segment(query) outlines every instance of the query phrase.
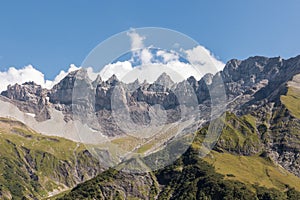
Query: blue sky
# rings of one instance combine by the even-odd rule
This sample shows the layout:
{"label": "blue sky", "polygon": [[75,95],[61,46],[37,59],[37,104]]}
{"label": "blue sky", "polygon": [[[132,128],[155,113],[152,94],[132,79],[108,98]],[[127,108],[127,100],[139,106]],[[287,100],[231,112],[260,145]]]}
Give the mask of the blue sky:
{"label": "blue sky", "polygon": [[148,27],[163,27],[179,31],[191,37],[210,50],[224,62],[232,58],[244,59],[254,55],[292,57],[300,54],[300,1],[294,0],[285,1],[275,0],[251,0],[246,1],[230,0],[167,1],[139,1],[133,0],[121,1],[71,1],[63,0],[35,1],[1,1],[0,6],[0,71],[5,71],[11,66],[18,68],[31,64],[44,73],[47,79],[51,79],[62,70],[66,70],[72,62],[79,66],[89,52],[98,44],[112,35],[131,28]]}

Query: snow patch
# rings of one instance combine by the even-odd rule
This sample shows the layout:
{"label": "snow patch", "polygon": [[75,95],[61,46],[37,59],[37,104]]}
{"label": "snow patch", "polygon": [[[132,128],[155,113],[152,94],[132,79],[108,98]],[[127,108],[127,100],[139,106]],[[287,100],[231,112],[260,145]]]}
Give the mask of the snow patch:
{"label": "snow patch", "polygon": [[35,116],[35,114],[33,113],[25,113],[25,114],[34,118]]}

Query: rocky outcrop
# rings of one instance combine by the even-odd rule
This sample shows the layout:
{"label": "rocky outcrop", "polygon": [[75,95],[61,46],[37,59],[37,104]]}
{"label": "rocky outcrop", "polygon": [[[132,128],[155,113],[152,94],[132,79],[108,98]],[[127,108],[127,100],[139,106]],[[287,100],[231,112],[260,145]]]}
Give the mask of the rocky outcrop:
{"label": "rocky outcrop", "polygon": [[48,94],[50,99],[49,101],[54,104],[58,104],[71,105],[73,102],[74,95],[79,95],[77,94],[73,94],[74,88],[75,87],[82,92],[81,95],[84,96],[87,94],[88,90],[92,85],[92,81],[90,80],[86,70],[85,69],[81,69],[76,71],[71,72],[50,90]]}
{"label": "rocky outcrop", "polygon": [[168,75],[164,72],[157,78],[157,79],[154,83],[154,85],[160,85],[165,87],[166,88],[171,88],[174,83],[170,76]]}
{"label": "rocky outcrop", "polygon": [[12,101],[20,110],[26,113],[34,115],[37,121],[43,121],[51,118],[48,108],[47,110],[48,105],[47,90],[42,88],[41,86],[36,84],[33,82],[27,82],[21,85],[17,84],[8,86],[6,91],[2,92],[1,95],[6,97]]}
{"label": "rocky outcrop", "polygon": [[273,113],[270,119],[268,124],[269,126],[266,130],[262,131],[262,137],[266,146],[266,150],[268,154],[274,162],[279,164],[286,169],[296,175],[300,177],[300,145],[299,141],[300,139],[299,135],[300,125],[300,120],[291,115],[290,111],[286,109],[285,105],[281,105],[272,109]]}

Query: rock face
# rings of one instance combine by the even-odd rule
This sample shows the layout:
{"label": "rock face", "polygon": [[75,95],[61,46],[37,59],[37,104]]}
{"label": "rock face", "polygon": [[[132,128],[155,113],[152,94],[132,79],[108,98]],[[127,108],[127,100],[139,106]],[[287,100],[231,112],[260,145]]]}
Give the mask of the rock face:
{"label": "rock face", "polygon": [[[151,106],[159,106],[167,112],[168,124],[179,120],[184,108],[199,110],[202,120],[206,121],[210,119],[211,105],[226,105],[227,111],[239,117],[250,115],[255,118],[255,123],[252,127],[251,134],[256,135],[258,139],[257,143],[250,142],[237,148],[231,148],[230,152],[245,155],[252,155],[263,151],[276,162],[295,174],[299,177],[299,134],[292,134],[293,131],[299,132],[299,118],[294,116],[281,100],[281,96],[286,94],[288,90],[288,83],[296,74],[300,74],[300,56],[286,60],[279,57],[270,58],[255,56],[242,61],[234,59],[229,61],[221,72],[214,74],[207,74],[198,81],[193,77],[175,84],[165,72],[153,83],[142,82],[137,81],[127,84],[120,82],[115,75],[106,81],[102,80],[99,75],[95,81],[90,80],[85,70],[72,72],[50,90],[43,89],[34,83],[27,83],[20,85],[8,86],[8,90],[2,93],[6,100],[14,103],[21,111],[35,114],[36,119],[42,121],[51,117],[47,109],[50,105],[64,113],[66,121],[71,120],[73,112],[77,112],[81,109],[88,111],[82,114],[84,119],[92,115],[96,116],[94,123],[99,123],[104,134],[109,137],[121,136],[124,132],[116,123],[112,114],[113,110],[120,110],[120,114],[125,113],[129,114],[134,123],[143,125],[151,123],[150,114]],[[243,127],[249,130],[248,121],[232,120],[236,123],[242,123],[242,125],[229,125],[235,129]],[[218,147],[229,152],[228,146],[234,144],[224,140],[218,142]],[[226,101],[217,99],[222,88],[226,93]],[[72,101],[77,94],[79,98],[77,102]],[[80,90],[74,90],[74,87],[80,87]],[[73,91],[81,91],[76,93]]]}
{"label": "rock face", "polygon": [[[221,73],[224,81],[229,100],[228,110],[235,113],[239,116],[250,114],[255,117],[255,130],[260,140],[257,142],[262,143],[263,147],[261,150],[265,151],[266,155],[272,158],[274,162],[279,164],[291,172],[300,177],[299,168],[300,170],[299,159],[300,152],[299,137],[299,126],[300,120],[291,113],[292,109],[288,110],[281,100],[282,95],[286,94],[288,90],[288,81],[292,80],[295,75],[300,73],[300,56],[288,60],[284,60],[280,58],[253,57],[243,61],[232,60],[228,62],[224,69]],[[258,149],[251,151],[247,153],[256,154]]]}
{"label": "rock face", "polygon": [[21,85],[16,84],[14,85],[10,85],[7,87],[7,91],[2,92],[1,95],[5,96],[9,99],[22,111],[26,113],[34,114],[37,121],[43,121],[51,118],[50,114],[47,108],[48,103],[47,94],[47,90],[42,88],[41,86],[36,84],[33,82],[27,82]]}
{"label": "rock face", "polygon": [[171,76],[167,75],[164,71],[157,79],[154,83],[155,85],[159,85],[163,86],[167,88],[171,88],[171,87],[174,83],[170,77]]}
{"label": "rock face", "polygon": [[[83,186],[88,191],[88,189],[94,187],[98,189],[94,193],[96,197],[93,199],[148,199],[152,199],[155,195],[158,185],[154,176],[148,173],[142,174],[130,174],[119,172],[113,169],[109,169],[111,170],[106,171],[101,175],[104,177],[99,180],[93,180],[93,179],[88,182],[89,186]],[[69,199],[82,199],[87,198],[77,194],[68,198]],[[109,181],[105,179],[109,177],[113,177],[114,181]]]}
{"label": "rock face", "polygon": [[71,106],[72,103],[74,103],[73,99],[76,99],[76,95],[80,95],[78,94],[74,94],[74,87],[75,87],[79,88],[81,93],[82,97],[88,97],[89,90],[92,86],[92,82],[89,78],[86,70],[85,69],[81,69],[76,71],[71,72],[57,84],[48,92],[49,100],[51,103],[56,104]]}

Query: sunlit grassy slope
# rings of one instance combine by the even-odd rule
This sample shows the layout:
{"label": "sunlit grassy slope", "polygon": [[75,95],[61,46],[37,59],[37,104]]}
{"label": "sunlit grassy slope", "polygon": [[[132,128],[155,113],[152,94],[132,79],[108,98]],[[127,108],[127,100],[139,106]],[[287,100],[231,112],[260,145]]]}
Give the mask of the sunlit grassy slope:
{"label": "sunlit grassy slope", "polygon": [[290,86],[286,95],[285,96],[281,96],[281,100],[282,102],[287,108],[291,113],[294,116],[299,119],[300,119],[300,88]]}
{"label": "sunlit grassy slope", "polygon": [[22,123],[12,119],[0,118],[0,199],[3,199],[11,197],[14,199],[21,199],[24,197],[34,196],[40,199],[49,195],[50,193],[55,194],[56,192],[64,190],[75,185],[75,160],[80,159],[82,163],[89,161],[83,153],[84,149],[84,146],[63,138],[45,136],[37,133]]}
{"label": "sunlit grassy slope", "polygon": [[257,184],[264,187],[269,188],[275,188],[282,191],[286,190],[286,185],[293,187],[300,191],[300,178],[288,172],[281,167],[275,165],[270,161],[258,156],[242,156],[234,155],[227,153],[219,153],[214,151],[204,159],[215,167],[216,171],[217,172],[225,175],[226,179],[237,180],[247,184]]}
{"label": "sunlit grassy slope", "polygon": [[[207,133],[208,127],[204,127],[197,132],[190,149],[171,165],[154,172],[156,177],[156,181],[160,184],[160,188],[154,188],[155,199],[277,199],[300,199],[300,178],[292,174],[280,166],[276,165],[272,160],[263,154],[264,150],[264,145],[263,140],[257,128],[262,124],[266,126],[264,122],[257,120],[253,115],[246,115],[239,117],[232,113],[227,113],[223,120],[224,124],[220,138],[217,147],[208,155],[201,159],[199,153],[203,141]],[[103,200],[106,194],[119,194],[113,198],[126,199],[128,194],[119,185],[125,186],[129,180],[120,172],[116,172],[120,176],[125,178],[115,179],[116,175],[110,173],[102,174],[90,181],[84,183],[75,188],[61,198],[66,200],[77,199],[91,199],[101,197]],[[126,140],[135,142],[130,138],[124,138],[121,140],[115,142],[121,144]],[[163,150],[161,150],[159,153],[163,154]],[[131,196],[139,193],[133,194],[129,192]]]}
{"label": "sunlit grassy slope", "polygon": [[[218,149],[221,151],[213,151],[203,159],[215,167],[217,173],[225,175],[225,178],[231,180],[236,180],[250,185],[254,185],[256,184],[268,188],[275,188],[279,190],[284,191],[287,185],[295,188],[300,192],[300,178],[292,174],[280,166],[274,164],[269,158],[261,157],[260,154],[264,151],[262,142],[256,127],[258,126],[255,117],[248,115],[239,117],[232,113],[227,113],[224,122],[224,126],[218,144]],[[207,128],[203,127],[198,133],[193,145],[194,148],[199,149],[201,145],[201,141],[203,140],[203,135],[207,134]],[[248,156],[241,156],[245,154]]]}

